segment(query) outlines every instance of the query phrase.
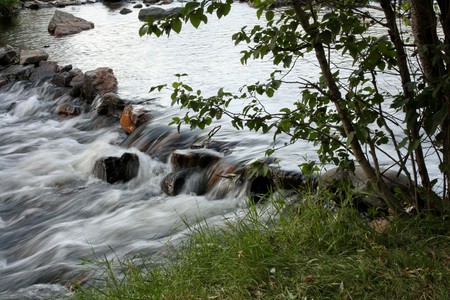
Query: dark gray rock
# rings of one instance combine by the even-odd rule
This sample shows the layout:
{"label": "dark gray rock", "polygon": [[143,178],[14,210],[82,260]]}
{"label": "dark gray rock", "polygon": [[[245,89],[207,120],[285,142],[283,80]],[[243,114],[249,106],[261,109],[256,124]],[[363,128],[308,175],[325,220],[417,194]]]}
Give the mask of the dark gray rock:
{"label": "dark gray rock", "polygon": [[124,9],[121,9],[119,13],[124,15],[127,14],[132,13],[132,10],[131,10],[127,8],[122,8]]}
{"label": "dark gray rock", "polygon": [[20,50],[11,46],[7,45],[1,48],[0,49],[0,66],[6,66],[15,63],[19,62]]}
{"label": "dark gray rock", "polygon": [[66,71],[67,72],[61,72],[54,75],[51,81],[51,83],[57,86],[62,87],[70,87],[70,84],[73,78],[70,73]]}
{"label": "dark gray rock", "polygon": [[126,182],[134,178],[138,175],[139,167],[139,157],[135,154],[129,153],[125,153],[120,157],[108,157],[98,160],[95,164],[93,172],[95,176],[109,183]]}
{"label": "dark gray rock", "polygon": [[132,7],[135,8],[142,8],[143,6],[143,5],[139,3],[140,4],[136,4]]}
{"label": "dark gray rock", "polygon": [[120,118],[122,112],[125,107],[125,101],[120,98],[117,94],[113,93],[105,93],[100,99],[96,106],[96,110],[99,115],[106,115],[118,118]]}
{"label": "dark gray rock", "polygon": [[58,66],[54,63],[47,63],[41,65],[33,70],[32,75],[31,73],[30,80],[31,80],[35,82],[49,79],[53,77],[56,74]]}
{"label": "dark gray rock", "polygon": [[1,72],[0,73],[0,78],[5,79],[5,78],[9,80],[9,81],[24,80],[29,80],[30,77],[34,69],[34,65],[25,65],[27,66],[21,65],[11,65],[11,66]]}
{"label": "dark gray rock", "polygon": [[147,8],[144,8],[139,11],[139,15],[138,16],[139,20],[144,21],[148,18],[151,18],[156,20],[168,17],[179,13],[182,9],[182,7],[175,7],[168,9],[167,10],[159,7],[151,7]]}

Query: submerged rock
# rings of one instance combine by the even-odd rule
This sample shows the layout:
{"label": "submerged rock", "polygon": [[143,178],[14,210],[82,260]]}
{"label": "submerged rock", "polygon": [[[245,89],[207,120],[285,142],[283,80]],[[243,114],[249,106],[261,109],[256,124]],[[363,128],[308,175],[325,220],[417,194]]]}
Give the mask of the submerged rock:
{"label": "submerged rock", "polygon": [[137,155],[132,153],[125,153],[120,157],[108,157],[98,160],[95,164],[93,172],[95,176],[99,178],[104,180],[109,183],[126,182],[134,178],[138,175],[139,167],[139,159]]}
{"label": "submerged rock", "polygon": [[74,34],[78,33],[84,30],[88,30],[94,28],[94,23],[85,20],[81,18],[76,17],[69,13],[58,10],[56,10],[52,18],[49,23],[48,28],[48,32],[53,35],[57,37]]}

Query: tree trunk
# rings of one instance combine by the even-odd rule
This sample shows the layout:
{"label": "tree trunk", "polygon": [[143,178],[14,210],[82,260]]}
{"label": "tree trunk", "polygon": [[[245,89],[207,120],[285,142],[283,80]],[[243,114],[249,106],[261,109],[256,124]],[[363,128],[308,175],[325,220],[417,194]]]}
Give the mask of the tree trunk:
{"label": "tree trunk", "polygon": [[[334,104],[341,120],[343,128],[347,137],[356,130],[354,129],[348,113],[341,103],[343,100],[341,94],[332,74],[323,45],[318,38],[319,33],[318,30],[310,26],[309,18],[305,11],[304,11],[300,0],[292,0],[292,4],[302,28],[311,36],[311,40],[316,41],[313,45],[317,59],[329,90],[329,95],[330,99]],[[355,157],[365,174],[377,193],[381,196],[391,210],[395,213],[399,213],[402,209],[382,178],[380,174],[377,174],[365,156],[358,139],[354,138],[350,143],[351,148]]]}

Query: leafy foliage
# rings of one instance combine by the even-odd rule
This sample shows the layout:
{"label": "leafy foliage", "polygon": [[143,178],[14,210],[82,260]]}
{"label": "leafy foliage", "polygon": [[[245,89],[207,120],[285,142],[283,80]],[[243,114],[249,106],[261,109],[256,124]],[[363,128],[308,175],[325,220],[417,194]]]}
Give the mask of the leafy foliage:
{"label": "leafy foliage", "polygon": [[[281,69],[272,73],[266,82],[258,82],[243,86],[237,95],[221,89],[214,96],[206,96],[183,82],[181,76],[169,87],[172,91],[172,104],[189,109],[185,116],[173,118],[173,125],[189,124],[191,128],[204,128],[217,119],[227,116],[235,128],[272,133],[275,141],[280,134],[289,137],[289,141],[285,146],[304,139],[318,147],[320,163],[330,163],[347,168],[354,168],[355,159],[363,166],[375,189],[390,204],[390,193],[380,179],[380,155],[390,160],[388,167],[399,168],[409,178],[412,187],[416,187],[420,180],[415,170],[419,172],[425,189],[411,188],[411,198],[434,196],[433,186],[437,181],[429,181],[424,162],[426,158],[422,149],[424,144],[435,159],[443,161],[440,166],[443,176],[440,190],[446,193],[450,168],[441,148],[445,146],[449,104],[444,99],[450,85],[449,75],[442,76],[431,82],[421,75],[420,65],[412,61],[406,66],[399,64],[412,53],[403,55],[397,47],[398,39],[409,40],[410,31],[401,32],[395,38],[389,25],[396,25],[383,20],[383,16],[358,7],[368,1],[337,0],[324,3],[294,0],[293,6],[282,10],[272,10],[274,2],[255,0],[256,16],[266,20],[265,26],[257,25],[252,28],[244,27],[232,36],[236,45],[244,43],[249,47],[242,52],[241,62],[245,64],[252,59],[269,59]],[[141,27],[140,34],[169,35],[172,31],[179,33],[183,24],[190,23],[196,28],[209,21],[207,15],[226,16],[230,11],[233,0],[221,1],[204,0],[200,2],[188,2],[179,14],[163,20],[150,20]],[[315,82],[303,77],[295,82],[284,81],[285,74],[296,67],[296,63],[310,53],[315,53],[323,75]],[[276,113],[266,110],[261,100],[275,97],[280,85],[294,84],[302,90],[300,98],[291,100],[292,106],[282,108]],[[403,91],[382,90],[379,86],[380,76],[387,76],[395,80],[402,79]],[[443,40],[438,40],[434,46],[439,56],[434,57],[434,62],[445,64],[450,60],[446,53]],[[232,112],[229,108],[231,101],[241,101],[244,105],[241,112]],[[409,13],[397,7],[391,7],[398,14]],[[386,34],[374,34],[370,29],[378,25],[378,31]],[[418,196],[420,191],[425,191],[426,195]],[[398,136],[398,131],[404,132],[404,136]],[[267,153],[271,154],[275,149],[269,149]],[[412,75],[409,80],[405,73]],[[408,5],[402,9],[411,9]],[[348,70],[348,61],[352,67]],[[169,86],[157,86],[161,89]]]}

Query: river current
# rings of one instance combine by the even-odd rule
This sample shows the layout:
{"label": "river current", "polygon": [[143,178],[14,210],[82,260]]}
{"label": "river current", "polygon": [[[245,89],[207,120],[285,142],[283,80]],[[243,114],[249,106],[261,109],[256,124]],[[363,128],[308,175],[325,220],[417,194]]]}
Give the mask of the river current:
{"label": "river current", "polygon": [[[123,256],[143,253],[158,257],[165,254],[167,242],[176,243],[186,235],[186,225],[194,226],[204,220],[210,224],[221,223],[224,217],[231,218],[244,213],[247,207],[245,196],[238,191],[217,199],[189,194],[166,196],[161,190],[160,183],[163,177],[170,172],[170,166],[164,161],[159,161],[133,148],[125,149],[119,146],[125,136],[118,123],[107,126],[89,126],[95,118],[95,114],[84,114],[71,118],[55,116],[53,103],[46,101],[50,89],[45,86],[32,87],[25,83],[18,83],[12,88],[0,91],[0,299],[32,299],[52,295],[57,298],[68,298],[68,292],[60,286],[76,278],[85,267],[81,265],[84,258]],[[274,69],[270,62],[252,61],[245,65],[240,64],[242,46],[235,47],[230,35],[244,26],[250,27],[260,22],[255,15],[255,10],[244,3],[234,3],[230,16],[219,20],[211,16],[207,25],[202,25],[196,30],[189,24],[183,24],[183,33],[159,38],[150,36],[139,37],[138,31],[142,23],[137,19],[138,9],[133,9],[131,2],[112,8],[100,3],[69,7],[61,9],[95,23],[95,29],[57,39],[47,33],[47,26],[55,9],[22,10],[16,23],[1,29],[0,46],[7,44],[28,49],[43,49],[60,65],[70,64],[85,71],[103,67],[112,67],[119,83],[119,96],[131,102],[144,102],[161,117],[152,122],[165,127],[172,117],[183,113],[177,107],[171,108],[168,91],[153,95],[148,93],[150,87],[175,81],[174,73],[187,73],[186,82],[210,95],[222,87],[235,93],[242,84],[264,81]],[[126,151],[139,155],[140,167],[138,177],[126,183],[109,184],[93,176],[92,170],[96,160],[106,156],[119,156]],[[212,125],[223,125],[214,138],[239,143],[232,153],[239,162],[264,157],[264,152],[273,142],[271,137],[244,131],[234,131],[225,119]],[[298,164],[316,158],[312,145],[301,143],[276,153],[281,159],[281,167],[294,170]],[[274,111],[286,106],[300,91],[296,88],[283,88],[270,102],[265,103],[267,109]],[[314,80],[318,75],[318,69],[312,58],[305,57],[289,75],[294,79],[301,76]],[[134,11],[126,15],[118,14],[123,6]],[[239,109],[243,104],[235,103],[233,109]]]}

